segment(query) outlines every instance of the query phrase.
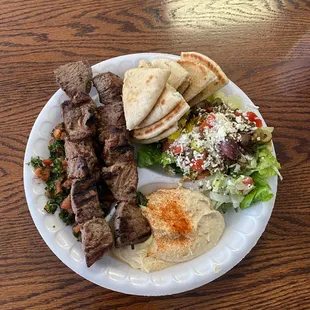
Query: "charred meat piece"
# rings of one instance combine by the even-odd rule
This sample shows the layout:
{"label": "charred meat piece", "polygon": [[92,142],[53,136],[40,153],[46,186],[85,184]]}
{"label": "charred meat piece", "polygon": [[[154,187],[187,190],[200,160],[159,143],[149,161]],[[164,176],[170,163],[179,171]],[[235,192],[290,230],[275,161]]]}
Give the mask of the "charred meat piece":
{"label": "charred meat piece", "polygon": [[135,203],[124,202],[120,202],[116,210],[114,225],[115,231],[115,247],[119,247],[128,245],[132,245],[143,242],[149,238],[151,234],[151,228],[149,223],[145,217],[142,214],[141,210],[137,207]]}
{"label": "charred meat piece", "polygon": [[127,132],[123,132],[121,133],[110,133],[108,137],[105,141],[102,157],[104,159],[106,166],[110,166],[117,162],[122,162],[133,161],[134,159],[134,148],[133,146],[129,144],[128,136]]}
{"label": "charred meat piece", "polygon": [[81,179],[90,176],[99,177],[99,169],[98,162],[93,145],[92,140],[84,140],[75,142],[70,140],[69,138],[65,138],[65,145],[67,164],[67,171],[69,179]]}
{"label": "charred meat piece", "polygon": [[64,126],[67,134],[72,141],[90,138],[94,136],[96,132],[96,125],[95,127],[96,119],[96,106],[89,95],[80,93],[71,100],[70,101],[66,101],[61,104]]}
{"label": "charred meat piece", "polygon": [[102,106],[97,108],[98,118],[97,132],[99,139],[100,143],[104,143],[104,141],[107,137],[108,133],[116,130],[125,131],[125,120],[122,102],[117,102],[113,105]]}
{"label": "charred meat piece", "polygon": [[116,101],[122,102],[121,96],[122,92],[122,85],[123,83],[121,79],[116,75],[110,72],[106,72],[98,75],[93,78],[93,82],[98,92],[101,103],[106,104],[104,105],[112,104]]}
{"label": "charred meat piece", "polygon": [[109,187],[112,193],[116,200],[121,201],[136,201],[136,192],[138,180],[138,175],[136,162],[133,160],[128,162],[118,162],[111,166],[102,168],[102,178],[106,183]]}
{"label": "charred meat piece", "polygon": [[113,235],[110,228],[108,223],[102,218],[93,218],[84,223],[81,229],[82,240],[82,244],[86,259],[86,263],[88,267],[94,264],[97,260],[101,258],[106,251],[113,245]]}
{"label": "charred meat piece", "polygon": [[75,215],[76,222],[79,224],[83,224],[94,217],[99,218],[103,218],[103,213],[100,207],[96,184],[95,180],[91,178],[92,179],[79,180],[75,180],[72,182],[71,193],[71,203],[72,209]]}
{"label": "charred meat piece", "polygon": [[91,88],[92,70],[88,62],[84,61],[79,61],[77,62],[69,63],[61,66],[54,71],[56,77],[56,81],[59,85],[66,93],[69,97],[73,98],[73,96],[80,92],[89,93]]}

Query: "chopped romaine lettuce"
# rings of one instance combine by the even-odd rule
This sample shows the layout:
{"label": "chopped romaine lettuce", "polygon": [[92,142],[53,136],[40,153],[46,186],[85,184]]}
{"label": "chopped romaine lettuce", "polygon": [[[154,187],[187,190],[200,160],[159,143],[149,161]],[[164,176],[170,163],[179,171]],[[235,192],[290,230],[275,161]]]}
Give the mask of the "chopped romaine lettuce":
{"label": "chopped romaine lettuce", "polygon": [[139,148],[138,153],[137,159],[138,167],[142,168],[151,166],[157,163],[160,163],[161,155],[162,157],[162,152],[158,146],[157,144],[150,144],[148,145],[143,145]]}
{"label": "chopped romaine lettuce", "polygon": [[254,203],[260,201],[269,201],[273,196],[273,195],[269,186],[270,185],[264,185],[266,186],[262,186],[254,188],[248,195],[246,195],[240,204],[240,209],[245,209],[249,207]]}
{"label": "chopped romaine lettuce", "polygon": [[164,167],[166,167],[168,165],[175,163],[175,158],[171,156],[165,152],[162,152],[161,155],[159,163]]}
{"label": "chopped romaine lettuce", "polygon": [[254,171],[257,171],[262,177],[267,178],[272,176],[279,175],[281,179],[282,177],[279,173],[280,165],[276,158],[275,157],[266,147],[263,147],[258,149],[257,160],[257,165]]}
{"label": "chopped romaine lettuce", "polygon": [[160,149],[158,144],[150,144],[148,145],[144,145],[139,148],[137,161],[138,163],[138,167],[142,168],[151,166],[155,164],[159,164],[165,167],[168,165],[175,163],[175,159],[171,156],[165,152],[164,152]]}

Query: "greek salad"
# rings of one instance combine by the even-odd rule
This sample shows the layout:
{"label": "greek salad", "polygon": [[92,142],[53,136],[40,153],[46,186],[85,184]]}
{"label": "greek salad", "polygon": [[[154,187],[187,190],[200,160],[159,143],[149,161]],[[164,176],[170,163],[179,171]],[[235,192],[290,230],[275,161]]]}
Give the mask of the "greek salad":
{"label": "greek salad", "polygon": [[203,102],[191,109],[179,122],[179,130],[167,138],[157,143],[141,146],[138,150],[138,167],[147,167],[159,164],[172,173],[183,173],[183,180],[198,180],[200,189],[206,193],[213,201],[216,209],[221,209],[224,213],[232,206],[235,210],[247,208],[257,201],[269,201],[273,196],[268,181],[269,177],[276,175],[282,178],[279,171],[280,165],[272,153],[272,137],[273,127],[264,127],[262,121],[255,112],[242,110],[240,99],[234,96],[226,96],[222,93],[218,92]]}

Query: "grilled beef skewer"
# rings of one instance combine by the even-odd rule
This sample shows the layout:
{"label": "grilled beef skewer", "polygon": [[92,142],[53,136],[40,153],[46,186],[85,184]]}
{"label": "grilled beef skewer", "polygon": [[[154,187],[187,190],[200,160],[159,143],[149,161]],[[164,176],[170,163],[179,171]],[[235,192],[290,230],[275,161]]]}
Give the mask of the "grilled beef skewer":
{"label": "grilled beef skewer", "polygon": [[61,104],[64,125],[66,133],[65,144],[65,149],[68,168],[68,179],[72,181],[71,192],[70,191],[72,209],[75,215],[75,219],[80,228],[82,239],[82,245],[85,253],[86,263],[88,268],[103,255],[113,244],[113,235],[109,226],[104,218],[104,214],[100,207],[96,185],[96,181],[99,175],[99,167],[92,140],[96,132],[96,106],[89,95],[85,93],[90,91],[92,72],[87,63],[79,62],[65,65],[59,68],[55,71],[57,80],[61,86],[72,99]]}
{"label": "grilled beef skewer", "polygon": [[148,222],[142,214],[141,210],[136,205],[136,195],[138,179],[138,175],[136,163],[134,159],[134,148],[129,142],[129,134],[126,128],[121,94],[122,90],[122,80],[114,74],[108,72],[97,75],[93,80],[93,82],[98,91],[100,100],[105,106],[98,108],[99,121],[97,130],[99,142],[104,145],[101,157],[105,162],[106,166],[102,170],[102,177],[110,188],[114,196],[119,202],[116,212],[114,221],[115,239],[115,246],[118,247],[140,243],[148,239],[151,233],[151,228]]}

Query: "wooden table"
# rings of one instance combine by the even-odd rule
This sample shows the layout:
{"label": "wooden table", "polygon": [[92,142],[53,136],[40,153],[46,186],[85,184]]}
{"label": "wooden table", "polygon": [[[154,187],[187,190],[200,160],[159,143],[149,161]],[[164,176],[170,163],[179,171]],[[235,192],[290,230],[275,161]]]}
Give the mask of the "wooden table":
{"label": "wooden table", "polygon": [[[12,1],[2,0],[0,4],[0,88],[1,92],[0,103],[1,128],[0,135],[0,225],[1,229],[0,250],[0,309],[256,309],[310,309],[310,178],[309,152],[310,139],[310,2],[305,0],[251,1],[206,1],[200,0],[160,1],[96,1],[42,0]],[[256,246],[239,265],[216,281],[197,289],[179,295],[150,298],[131,296],[106,290],[85,280],[66,267],[50,250],[41,238],[32,221],[24,196],[22,171],[25,146],[32,126],[39,112],[50,97],[57,89],[52,71],[65,62],[88,59],[92,64],[114,56],[139,52],[165,52],[178,54],[190,50],[194,50],[208,55],[220,64],[231,80],[237,83],[260,108],[268,124],[275,127],[274,141],[284,180],[280,182],[274,211],[264,234]]]}

